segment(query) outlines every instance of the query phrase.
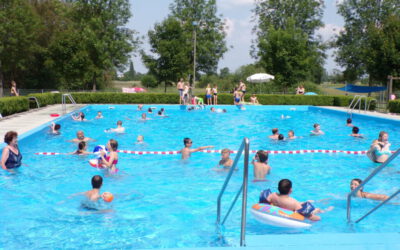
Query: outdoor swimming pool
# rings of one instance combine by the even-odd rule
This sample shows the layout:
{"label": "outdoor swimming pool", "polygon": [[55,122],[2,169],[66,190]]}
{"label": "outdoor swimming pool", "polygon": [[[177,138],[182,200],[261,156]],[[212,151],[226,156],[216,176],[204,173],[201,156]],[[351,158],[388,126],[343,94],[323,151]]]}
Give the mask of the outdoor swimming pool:
{"label": "outdoor swimming pool", "polygon": [[[145,122],[139,120],[140,114],[133,105],[114,105],[115,109],[109,109],[110,105],[92,105],[82,109],[89,121],[85,122],[74,122],[69,116],[60,120],[62,134],[58,136],[48,135],[48,127],[39,129],[34,133],[19,140],[19,146],[27,166],[22,166],[15,175],[4,171],[0,173],[1,225],[3,233],[0,239],[0,247],[16,248],[135,248],[196,247],[238,245],[240,229],[240,204],[236,205],[224,228],[225,241],[218,240],[215,226],[217,197],[227,173],[212,171],[220,158],[220,154],[194,153],[188,161],[182,162],[179,155],[145,155],[119,154],[119,175],[110,176],[90,166],[87,161],[94,156],[59,155],[51,156],[35,155],[36,152],[73,152],[77,145],[67,141],[74,138],[77,130],[83,130],[87,136],[98,140],[88,145],[91,151],[95,145],[104,144],[112,137],[118,141],[120,150],[155,151],[180,150],[183,146],[183,137],[190,137],[193,141],[193,147],[212,145],[217,149],[229,148],[236,151],[244,137],[249,137],[251,149],[279,150],[322,149],[366,150],[381,130],[388,131],[393,151],[400,146],[399,122],[354,115],[353,122],[367,139],[357,139],[349,136],[351,128],[345,126],[346,114],[308,106],[250,106],[243,112],[232,106],[225,106],[227,113],[212,113],[208,110],[182,111],[179,106],[151,105],[158,108],[164,107],[169,117],[165,118],[149,115],[152,119]],[[268,187],[275,191],[278,181],[284,177],[293,180],[293,197],[299,200],[310,200],[331,199],[316,205],[323,208],[334,206],[334,210],[322,215],[322,221],[316,223],[308,230],[290,230],[271,227],[258,223],[248,212],[247,234],[308,234],[353,232],[399,232],[400,223],[392,218],[400,208],[396,205],[387,205],[357,225],[349,226],[346,220],[346,199],[351,178],[365,178],[375,166],[365,156],[338,154],[315,154],[293,155],[270,155],[271,174],[267,182],[249,183],[248,208],[258,201],[259,192]],[[115,197],[109,208],[111,212],[93,213],[80,208],[81,196],[69,196],[89,189],[91,176],[101,174],[104,178],[103,191],[111,191]],[[397,159],[365,187],[365,191],[390,194],[396,191],[400,178]],[[242,163],[233,177],[223,200],[223,213],[227,208],[242,182]],[[352,208],[353,219],[360,216],[378,203],[355,198]],[[291,128],[300,138],[292,141],[276,142],[267,138],[275,126],[286,136]],[[116,126],[116,120],[122,120],[127,134],[104,133],[105,129]],[[319,123],[326,135],[312,138],[309,133],[314,123]],[[134,144],[139,134],[144,136],[146,144],[142,145]],[[97,111],[102,111],[105,118],[94,121]],[[281,115],[291,117],[281,120]],[[253,174],[250,167],[250,181]]]}

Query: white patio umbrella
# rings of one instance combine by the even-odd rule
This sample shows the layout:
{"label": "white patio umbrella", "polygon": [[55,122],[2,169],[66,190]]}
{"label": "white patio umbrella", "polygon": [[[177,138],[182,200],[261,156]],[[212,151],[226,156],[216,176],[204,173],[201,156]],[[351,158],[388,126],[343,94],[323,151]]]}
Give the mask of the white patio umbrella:
{"label": "white patio umbrella", "polygon": [[[254,74],[246,78],[247,81],[251,83],[256,83],[269,82],[269,81],[274,79],[275,77],[272,75],[265,73],[256,73],[258,74]],[[261,85],[260,87],[260,93],[261,91]]]}

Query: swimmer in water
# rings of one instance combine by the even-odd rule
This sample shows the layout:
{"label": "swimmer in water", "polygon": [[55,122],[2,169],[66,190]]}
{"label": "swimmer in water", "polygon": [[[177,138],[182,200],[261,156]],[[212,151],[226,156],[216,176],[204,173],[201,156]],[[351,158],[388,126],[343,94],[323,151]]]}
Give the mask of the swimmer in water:
{"label": "swimmer in water", "polygon": [[294,135],[294,131],[293,130],[289,130],[287,139],[295,139],[298,138]]}
{"label": "swimmer in water", "polygon": [[97,116],[96,115],[95,119],[100,119],[104,118],[101,111],[98,111]]}
{"label": "swimmer in water", "polygon": [[143,104],[139,104],[137,107],[137,110],[142,111],[143,107]]}
{"label": "swimmer in water", "polygon": [[125,129],[126,128],[122,127],[122,121],[120,120],[118,121],[117,122],[117,126],[116,128],[112,128],[104,131],[105,132],[110,132],[121,133],[125,133]]}
{"label": "swimmer in water", "polygon": [[215,146],[205,146],[199,147],[195,149],[191,149],[193,141],[189,138],[184,138],[184,148],[179,151],[180,154],[181,152],[181,159],[186,160],[184,159],[188,159],[191,155],[191,153],[196,152],[209,148],[213,148]]}
{"label": "swimmer in water", "polygon": [[[382,194],[377,194],[365,192],[364,193],[363,188],[359,189],[355,195],[356,197],[369,199],[383,201],[389,198],[389,196]],[[362,182],[362,180],[357,178],[351,180],[350,187],[351,191],[352,191],[358,187]]]}
{"label": "swimmer in water", "polygon": [[211,107],[210,110],[212,112],[216,112],[216,109],[213,107]]}
{"label": "swimmer in water", "polygon": [[325,133],[320,129],[320,125],[316,123],[316,124],[313,125],[314,129],[315,130],[310,131],[311,134],[309,135],[324,135]]}
{"label": "swimmer in water", "polygon": [[51,129],[51,134],[55,135],[59,135],[61,134],[60,131],[61,125],[59,124],[57,124],[53,122],[52,123],[50,127]]}
{"label": "swimmer in water", "polygon": [[150,106],[148,109],[148,113],[151,114],[153,113],[152,108]]}
{"label": "swimmer in water", "polygon": [[278,189],[279,193],[272,193],[269,189],[265,190],[261,193],[259,203],[265,203],[274,205],[287,210],[295,211],[301,214],[310,220],[315,221],[319,221],[321,218],[317,214],[326,212],[331,211],[334,207],[330,207],[325,210],[322,210],[313,206],[310,201],[300,202],[289,196],[292,192],[292,182],[288,179],[281,179],[278,185]]}
{"label": "swimmer in water", "polygon": [[105,150],[100,152],[100,157],[99,164],[108,169],[111,173],[115,173],[119,171],[118,170],[116,166],[118,162],[118,153],[116,152],[118,148],[118,143],[116,140],[112,139],[110,139],[107,144],[106,146],[108,150],[108,156],[105,156],[106,154]]}
{"label": "swimmer in water", "polygon": [[81,131],[78,131],[76,135],[78,137],[76,138],[75,138],[69,141],[69,142],[73,142],[78,143],[82,141],[87,142],[91,141],[95,141],[94,139],[87,137],[85,137],[84,132],[80,130]]}
{"label": "swimmer in water", "polygon": [[75,116],[73,115],[71,115],[72,119],[76,121],[86,121],[85,116],[83,112],[79,112],[79,114]]}
{"label": "swimmer in water", "polygon": [[388,159],[391,154],[390,148],[391,144],[388,141],[389,136],[387,132],[383,131],[379,132],[379,136],[378,140],[374,140],[370,147],[370,148],[367,153],[367,156],[373,161],[377,163],[382,163],[386,161]]}
{"label": "swimmer in water", "polygon": [[144,136],[142,135],[138,135],[137,138],[136,144],[143,144],[144,142]]}
{"label": "swimmer in water", "polygon": [[89,201],[96,202],[101,198],[103,198],[104,193],[102,194],[100,194],[100,190],[102,186],[103,180],[103,178],[99,175],[94,175],[91,180],[92,188],[91,190],[85,192],[84,194],[85,196]]}
{"label": "swimmer in water", "polygon": [[85,151],[87,150],[87,146],[86,142],[82,141],[78,143],[78,149],[72,153],[70,154],[81,155],[85,155],[92,154],[91,152]]}
{"label": "swimmer in water", "polygon": [[258,150],[251,163],[253,164],[254,168],[254,180],[257,181],[262,181],[266,180],[266,175],[270,173],[271,169],[271,168],[268,163],[268,152],[262,150]]}
{"label": "swimmer in water", "polygon": [[355,126],[353,126],[352,129],[352,134],[350,134],[350,136],[358,138],[363,138],[363,135],[361,134],[359,134],[359,128]]}
{"label": "swimmer in water", "polygon": [[349,118],[346,120],[346,126],[350,127],[354,127],[353,123],[352,125],[352,120],[353,119]]}
{"label": "swimmer in water", "polygon": [[280,139],[279,138],[279,129],[277,128],[273,128],[272,131],[272,135],[268,137],[271,139],[276,140]]}
{"label": "swimmer in water", "polygon": [[233,161],[230,157],[230,150],[226,148],[221,151],[221,159],[218,164],[218,167],[222,168],[222,170],[228,170],[232,167],[233,163]]}
{"label": "swimmer in water", "polygon": [[149,118],[148,118],[146,113],[142,113],[140,120],[144,121],[149,120],[151,119]]}

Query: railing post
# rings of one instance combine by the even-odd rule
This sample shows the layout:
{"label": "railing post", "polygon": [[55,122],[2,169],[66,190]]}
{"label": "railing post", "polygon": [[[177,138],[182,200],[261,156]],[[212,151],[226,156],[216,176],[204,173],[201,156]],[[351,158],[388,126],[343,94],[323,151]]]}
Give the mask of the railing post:
{"label": "railing post", "polygon": [[245,239],[246,227],[246,223],[247,203],[247,199],[248,179],[248,174],[249,154],[249,142],[248,138],[245,138],[245,145],[244,166],[243,187],[242,210],[241,229],[241,233],[240,246],[246,246]]}

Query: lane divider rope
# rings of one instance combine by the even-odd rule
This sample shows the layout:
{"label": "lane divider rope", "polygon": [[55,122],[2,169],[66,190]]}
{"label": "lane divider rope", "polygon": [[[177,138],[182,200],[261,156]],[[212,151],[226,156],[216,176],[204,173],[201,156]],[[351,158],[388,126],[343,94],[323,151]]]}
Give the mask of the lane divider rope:
{"label": "lane divider rope", "polygon": [[[265,150],[270,154],[300,154],[317,153],[332,154],[341,153],[353,155],[364,155],[369,151],[361,151],[339,150],[323,150],[319,149],[317,150]],[[139,151],[121,150],[117,150],[118,153],[122,153],[140,155],[175,155],[180,154],[180,151]],[[61,155],[65,153],[47,152],[39,152],[34,154],[39,155]],[[198,152],[209,153],[221,153],[222,150],[202,150]],[[250,154],[254,154],[258,151],[256,150],[250,150]],[[231,151],[229,152],[235,154],[238,152],[236,151]],[[393,153],[396,151],[390,151]]]}

